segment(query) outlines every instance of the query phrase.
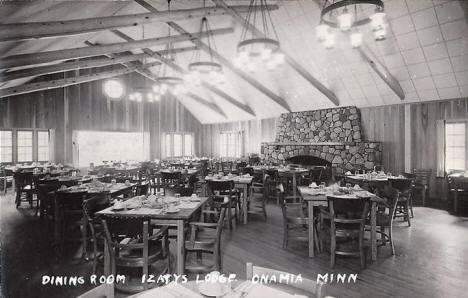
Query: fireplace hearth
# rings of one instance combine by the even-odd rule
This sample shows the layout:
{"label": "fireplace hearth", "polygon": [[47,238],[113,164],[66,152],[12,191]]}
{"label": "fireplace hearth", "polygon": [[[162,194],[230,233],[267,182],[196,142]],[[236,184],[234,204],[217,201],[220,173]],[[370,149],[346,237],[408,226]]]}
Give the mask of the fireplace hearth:
{"label": "fireplace hearth", "polygon": [[[297,112],[282,114],[278,122],[275,142],[261,143],[261,157],[265,162],[276,163],[289,162],[303,164],[299,161],[307,162],[303,165],[312,166],[315,161],[318,165],[331,164],[337,174],[350,170],[370,170],[381,164],[382,143],[376,142],[362,141],[362,137],[359,110],[355,107],[342,107],[342,108]],[[308,155],[311,159],[305,159]]]}

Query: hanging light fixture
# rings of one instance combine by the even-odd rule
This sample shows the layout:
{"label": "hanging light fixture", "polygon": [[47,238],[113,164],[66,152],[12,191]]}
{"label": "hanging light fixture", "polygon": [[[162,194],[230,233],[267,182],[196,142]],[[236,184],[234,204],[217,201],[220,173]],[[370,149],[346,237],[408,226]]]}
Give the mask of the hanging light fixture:
{"label": "hanging light fixture", "polygon": [[[361,46],[363,38],[363,34],[359,32],[357,28],[370,23],[376,41],[385,39],[386,31],[384,4],[382,0],[323,0],[320,23],[316,28],[316,33],[318,41],[324,44],[325,48],[332,48],[334,44],[334,37],[330,37],[333,33],[332,28],[337,28],[344,32],[350,32],[349,37],[350,44],[354,48]],[[369,12],[371,11],[374,6],[374,13],[369,16]]]}
{"label": "hanging light fixture", "polygon": [[[159,70],[158,80],[160,88],[153,88],[153,91],[157,94],[161,96],[168,94],[169,92],[176,96],[187,93],[187,90],[184,85],[184,81],[182,77],[178,76],[172,69],[168,67],[167,63],[163,63]],[[173,43],[170,41],[169,42],[166,46],[166,54],[164,58],[174,63],[176,63],[175,55],[174,50]],[[168,36],[170,40],[171,34],[171,28],[172,27],[168,26]],[[169,14],[171,10],[170,6],[171,0],[168,0],[168,10]]]}
{"label": "hanging light fixture", "polygon": [[110,80],[106,80],[103,84],[103,90],[106,95],[110,98],[115,99],[119,99],[124,95],[125,91],[125,89],[123,85],[120,80],[114,79],[108,79]]}
{"label": "hanging light fixture", "polygon": [[[235,58],[234,65],[239,68],[243,68],[252,73],[265,66],[269,70],[273,70],[284,63],[284,54],[281,53],[279,40],[270,13],[268,9],[266,0],[251,0],[247,14],[246,21],[241,34],[241,39],[237,46],[237,57]],[[249,32],[248,27],[252,25],[257,28],[262,28],[259,30],[263,33],[263,37],[256,37],[253,32],[249,37]],[[256,26],[257,19],[259,19],[259,26]]]}
{"label": "hanging light fixture", "polygon": [[188,66],[188,70],[189,72],[185,80],[188,84],[192,84],[196,86],[201,85],[202,81],[206,81],[212,84],[217,85],[221,85],[225,83],[225,78],[222,65],[219,63],[214,61],[213,54],[213,49],[216,50],[216,45],[212,34],[210,28],[207,17],[203,17],[201,21],[200,28],[200,36],[207,36],[208,53],[208,57],[203,57],[201,50],[197,49],[192,57],[191,62]]}

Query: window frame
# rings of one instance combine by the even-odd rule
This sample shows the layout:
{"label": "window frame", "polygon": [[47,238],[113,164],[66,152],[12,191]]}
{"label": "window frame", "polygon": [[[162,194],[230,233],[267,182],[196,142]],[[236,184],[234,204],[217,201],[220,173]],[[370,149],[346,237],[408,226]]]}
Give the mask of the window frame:
{"label": "window frame", "polygon": [[[17,137],[16,148],[17,162],[21,163],[25,163],[34,162],[35,160],[35,135],[34,130],[22,129],[18,129],[16,132],[16,139]],[[31,133],[31,145],[29,146],[20,146],[19,143],[19,134],[23,132],[27,132]],[[21,148],[31,148],[31,159],[25,160],[19,160],[19,154],[20,156],[19,149]]]}
{"label": "window frame", "polygon": [[[36,136],[36,153],[36,160],[39,162],[48,162],[50,159],[50,147],[51,135],[50,130],[37,130],[35,134]],[[48,152],[46,160],[43,160],[39,159],[39,149],[42,147],[46,147],[46,146],[40,146],[39,141],[39,133],[47,133],[47,151]]]}
{"label": "window frame", "polygon": [[[41,128],[43,129],[29,128],[0,128],[1,131],[10,131],[12,134],[12,162],[1,162],[1,164],[8,165],[20,163],[41,162],[45,162],[52,161],[53,159],[54,146],[53,129],[47,129]],[[19,154],[18,153],[18,132],[22,132],[20,131],[32,132],[32,160],[26,161],[19,161],[18,158]],[[47,160],[38,160],[38,132],[48,132],[48,144],[49,152]]]}
{"label": "window frame", "polygon": [[[1,128],[0,131],[4,131],[12,133],[11,134],[11,148],[10,146],[11,152],[11,161],[7,162],[0,161],[1,164],[11,164],[15,162],[15,147],[16,149],[15,142],[15,131],[12,129],[5,129]],[[7,146],[0,146],[3,147],[9,147]]]}
{"label": "window frame", "polygon": [[[444,129],[444,139],[445,137],[444,144],[445,144],[444,153],[445,172],[448,173],[462,171],[464,171],[468,169],[467,164],[468,166],[468,154],[467,150],[468,146],[468,137],[467,139],[468,133],[468,122],[465,120],[452,120],[450,121],[446,121]],[[454,136],[458,136],[462,135],[463,137],[463,146],[448,146],[447,139],[448,139],[447,128],[448,125],[453,125],[455,124],[463,124],[464,128],[464,134],[449,134]],[[463,158],[464,164],[462,169],[458,168],[457,169],[449,168],[448,165],[449,164],[448,160],[448,156],[447,152],[449,147],[452,148],[463,148],[464,155]]]}
{"label": "window frame", "polygon": [[[195,156],[194,151],[194,140],[195,140],[193,132],[188,132],[182,131],[184,132],[165,132],[164,135],[164,157],[167,158],[182,158],[191,157]],[[176,135],[180,135],[181,137],[181,154],[176,156],[174,150],[175,152],[174,141],[174,136]],[[185,155],[185,145],[186,147],[185,140],[186,142],[185,138],[186,134],[191,136],[191,142],[190,149],[191,155]]]}
{"label": "window frame", "polygon": [[[244,133],[243,129],[238,131],[221,131],[219,135],[219,158],[241,158],[244,154]],[[234,149],[234,153],[232,156],[230,153],[231,149]],[[235,143],[231,144],[232,138],[234,136],[233,142]],[[225,145],[225,148],[222,146]]]}

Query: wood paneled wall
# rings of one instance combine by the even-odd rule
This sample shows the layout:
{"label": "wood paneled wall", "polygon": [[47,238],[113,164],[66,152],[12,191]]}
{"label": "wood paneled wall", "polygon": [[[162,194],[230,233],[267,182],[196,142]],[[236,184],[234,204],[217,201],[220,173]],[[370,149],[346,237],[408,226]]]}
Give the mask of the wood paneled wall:
{"label": "wood paneled wall", "polygon": [[[125,100],[109,100],[102,91],[102,80],[89,83],[0,99],[0,128],[39,128],[55,130],[55,158],[57,162],[72,163],[72,130],[90,130],[136,132],[147,132],[150,136],[150,158],[158,158],[160,152],[159,131],[166,132],[186,131],[194,133],[195,141],[195,154],[199,155],[201,151],[201,124],[184,106],[174,98],[170,97],[163,98],[160,103],[138,103]],[[151,86],[151,82],[136,74],[129,74],[119,78],[128,86]],[[82,71],[81,74],[87,73]]]}
{"label": "wood paneled wall", "polygon": [[226,123],[203,125],[202,130],[202,138],[203,142],[201,148],[202,156],[210,156],[219,157],[220,142],[219,138],[220,132],[229,131],[244,131],[244,143],[243,154],[247,155],[251,153],[260,153],[260,142],[271,142],[275,140],[276,124],[277,118],[269,118],[271,119],[252,120]]}

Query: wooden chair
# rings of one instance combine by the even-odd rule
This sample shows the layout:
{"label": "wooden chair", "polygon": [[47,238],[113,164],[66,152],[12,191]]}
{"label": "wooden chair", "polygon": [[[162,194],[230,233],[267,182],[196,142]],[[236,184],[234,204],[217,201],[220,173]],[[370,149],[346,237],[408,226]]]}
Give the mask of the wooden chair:
{"label": "wooden chair", "polygon": [[[95,216],[96,212],[100,211],[110,206],[110,199],[109,194],[103,193],[96,196],[91,197],[83,202],[83,214],[88,225],[91,236],[90,239],[93,245],[93,274],[96,274],[97,263],[99,259],[103,257],[104,246],[103,243],[98,243],[105,236],[102,227],[102,222]],[[100,249],[98,249],[98,244],[102,244],[100,245]]]}
{"label": "wooden chair", "polygon": [[422,201],[423,208],[426,204],[427,195],[429,187],[430,178],[432,173],[432,169],[413,169],[414,180],[413,193],[418,194],[420,194]]}
{"label": "wooden chair", "polygon": [[[29,202],[31,207],[33,206],[35,189],[33,181],[33,172],[27,171],[16,171],[14,175],[16,194],[16,199],[15,201],[17,209],[22,204],[20,203],[24,201]],[[36,201],[37,204],[37,198]]]}
{"label": "wooden chair", "polygon": [[[201,222],[190,222],[190,240],[185,241],[186,258],[189,253],[196,253],[197,257],[197,262],[195,265],[191,265],[186,262],[185,269],[187,272],[198,273],[207,273],[213,271],[213,270],[220,271],[222,267],[221,244],[221,237],[226,213],[230,207],[228,201],[220,206],[219,217],[215,223]],[[213,264],[202,264],[203,253],[213,254]]]}
{"label": "wooden chair", "polygon": [[265,174],[269,176],[269,181],[267,192],[268,190],[268,197],[269,199],[273,198],[276,199],[277,204],[279,204],[279,195],[278,188],[280,183],[281,183],[279,175],[277,169],[266,169]]}
{"label": "wooden chair", "polygon": [[[388,186],[380,190],[379,196],[386,199],[386,202],[383,204],[379,204],[376,219],[377,233],[381,235],[381,239],[379,244],[377,245],[381,246],[386,245],[387,241],[390,242],[391,254],[395,256],[395,252],[393,240],[393,221],[395,217],[396,209],[399,199],[399,195],[400,193],[397,189],[390,186]],[[365,229],[370,232],[370,219],[366,223],[369,227]]]}
{"label": "wooden chair", "polygon": [[78,298],[113,298],[115,297],[114,290],[114,284],[109,284],[105,283],[101,285],[93,288],[77,297]]}
{"label": "wooden chair", "polygon": [[232,173],[233,169],[233,162],[231,161],[223,161],[222,163],[221,161],[221,166],[222,170],[221,171],[226,175],[230,173]]}
{"label": "wooden chair", "polygon": [[260,215],[263,216],[265,221],[267,220],[266,203],[267,200],[270,196],[270,190],[272,187],[270,184],[270,177],[267,175],[265,175],[264,186],[254,185],[250,186],[250,192],[248,204],[248,214]]}
{"label": "wooden chair", "polygon": [[87,191],[82,192],[57,192],[56,194],[57,205],[59,209],[59,216],[58,220],[60,221],[61,232],[60,243],[61,252],[63,252],[65,242],[77,242],[82,244],[82,258],[86,258],[87,251],[86,244],[88,239],[87,230],[87,224],[86,219],[83,215],[83,210],[82,206],[87,197]]}
{"label": "wooden chair", "polygon": [[227,206],[227,214],[226,218],[228,221],[230,231],[234,228],[232,223],[233,219],[237,224],[239,220],[238,212],[239,214],[239,201],[236,193],[234,187],[234,182],[231,180],[222,181],[214,180],[208,180],[207,183],[208,196],[210,199],[210,203],[209,201],[207,207],[202,211],[203,215],[208,215],[213,214],[218,218],[221,207],[221,205],[225,204],[224,199],[226,198],[228,199]]}
{"label": "wooden chair", "polygon": [[398,192],[398,199],[395,212],[395,217],[402,217],[404,221],[408,222],[408,226],[411,226],[410,213],[412,209],[411,205],[413,190],[412,192],[413,184],[412,180],[408,179],[402,179],[394,178],[388,180],[392,188],[396,189]]}
{"label": "wooden chair", "polygon": [[167,194],[167,190],[174,192],[178,192],[178,190],[181,186],[182,180],[182,176],[180,171],[168,172],[163,172],[165,171],[161,172],[161,182],[163,190],[165,195]]}
{"label": "wooden chair", "polygon": [[283,284],[295,288],[299,289],[307,293],[309,297],[322,298],[326,296],[326,285],[322,282],[318,282],[302,277],[300,278],[301,282],[290,283],[280,276],[288,276],[292,278],[290,279],[296,280],[293,274],[265,267],[255,266],[251,263],[246,263],[246,279],[251,281],[254,276],[269,276],[271,281],[273,276],[276,277],[276,283]]}
{"label": "wooden chair", "polygon": [[[334,268],[336,261],[336,255],[352,256],[356,256],[360,258],[361,268],[365,268],[366,264],[366,260],[364,242],[364,230],[369,211],[369,198],[356,198],[358,199],[343,198],[332,196],[327,196],[329,212],[325,218],[325,222],[330,221],[330,226],[324,225],[324,229],[329,231],[330,237],[330,252],[331,256],[330,263],[331,268]],[[322,210],[323,214],[326,212]]]}
{"label": "wooden chair", "polygon": [[[102,219],[102,223],[109,252],[110,256],[111,272],[114,274],[130,273],[131,269],[137,269],[141,268],[143,274],[147,276],[150,274],[150,267],[157,264],[161,265],[160,270],[157,274],[165,274],[169,272],[170,264],[169,247],[169,243],[167,235],[167,228],[161,228],[154,234],[149,218],[137,217],[125,217],[115,216]],[[133,293],[145,290],[154,285],[147,282],[141,284],[141,273],[140,273],[135,284],[128,282],[124,284],[116,284],[115,287],[124,292]]]}
{"label": "wooden chair", "polygon": [[54,219],[55,197],[56,196],[55,191],[60,188],[58,180],[45,180],[40,182],[36,187],[37,191],[38,202],[39,210],[38,209],[41,219],[45,216],[48,218]]}
{"label": "wooden chair", "polygon": [[456,216],[460,214],[460,200],[464,199],[466,201],[468,198],[468,179],[464,177],[452,177],[448,176],[448,198],[449,200],[453,200],[452,207],[453,212]]}

